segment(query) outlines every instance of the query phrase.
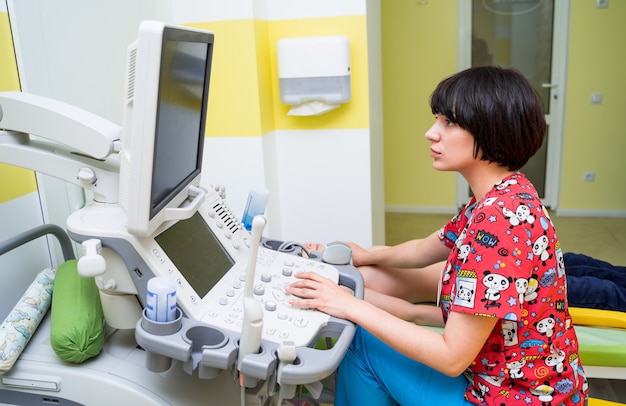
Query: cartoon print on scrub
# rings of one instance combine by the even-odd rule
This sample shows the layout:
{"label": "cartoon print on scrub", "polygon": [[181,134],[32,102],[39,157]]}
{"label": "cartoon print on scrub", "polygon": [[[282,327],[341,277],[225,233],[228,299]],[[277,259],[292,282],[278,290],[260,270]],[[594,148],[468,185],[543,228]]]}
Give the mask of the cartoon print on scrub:
{"label": "cartoon print on scrub", "polygon": [[510,228],[513,228],[515,226],[526,223],[533,227],[535,219],[535,216],[531,214],[530,208],[522,201],[514,212],[505,207],[503,211],[504,216],[509,219],[510,224]]}
{"label": "cartoon print on scrub", "polygon": [[502,304],[499,301],[501,297],[501,291],[505,291],[509,286],[512,278],[496,273],[494,275],[488,270],[484,272],[485,275],[482,281],[483,284],[486,288],[484,296],[480,301],[487,302],[485,306],[487,309],[494,306],[499,308]]}
{"label": "cartoon print on scrub", "polygon": [[539,285],[539,281],[537,279],[538,276],[536,274],[532,274],[528,281],[526,291],[524,295],[524,301],[530,304],[536,304],[540,289]]}
{"label": "cartoon print on scrub", "polygon": [[515,281],[516,290],[518,294],[518,302],[523,303],[525,299],[524,300],[529,283],[527,278],[516,278]]}
{"label": "cartoon print on scrub", "polygon": [[533,247],[533,254],[539,257],[544,265],[546,265],[546,261],[552,257],[552,255],[548,250],[549,246],[549,242],[548,237],[544,234],[535,240]]}
{"label": "cartoon print on scrub", "polygon": [[514,346],[519,344],[519,341],[517,333],[517,322],[508,320],[503,320],[501,333],[504,338],[504,346]]}
{"label": "cartoon print on scrub", "polygon": [[565,355],[564,351],[557,349],[552,348],[551,353],[546,359],[546,365],[550,366],[556,372],[558,376],[561,376],[563,372],[567,370],[567,366],[565,364],[565,359],[566,355]]}
{"label": "cartoon print on scrub", "polygon": [[448,284],[450,281],[451,275],[453,271],[452,265],[448,264],[447,265],[444,269],[443,273],[443,277],[442,284]]}
{"label": "cartoon print on scrub", "polygon": [[[578,366],[577,345],[569,316],[565,311],[565,277],[558,240],[549,216],[536,195],[534,188],[522,174],[516,173],[494,187],[481,202],[473,201],[439,232],[440,239],[453,250],[447,265],[440,299],[445,320],[449,311],[454,311],[495,316],[501,320],[496,328],[497,334],[492,334],[466,374],[471,383],[466,394],[471,401],[483,402],[488,398],[502,397],[508,403],[540,404],[547,405],[562,399],[566,404],[580,403],[586,380]],[[512,220],[507,213],[518,210],[521,214]],[[555,294],[554,286],[563,295]]]}

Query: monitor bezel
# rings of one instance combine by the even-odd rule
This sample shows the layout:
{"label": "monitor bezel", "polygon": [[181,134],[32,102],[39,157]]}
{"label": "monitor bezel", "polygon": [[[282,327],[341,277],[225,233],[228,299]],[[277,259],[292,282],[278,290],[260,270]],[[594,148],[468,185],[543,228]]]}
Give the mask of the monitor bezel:
{"label": "monitor bezel", "polygon": [[[120,205],[126,213],[127,229],[130,234],[145,237],[152,236],[166,222],[189,218],[196,210],[179,210],[198,194],[202,168],[202,161],[213,50],[214,34],[207,31],[155,21],[145,21],[140,24],[137,39],[128,49],[126,98],[120,162]],[[152,191],[155,168],[155,150],[157,125],[159,118],[159,94],[163,51],[166,41],[200,42],[208,44],[205,64],[204,87],[202,98],[202,109],[200,117],[196,167],[164,198],[156,204],[152,202]]]}

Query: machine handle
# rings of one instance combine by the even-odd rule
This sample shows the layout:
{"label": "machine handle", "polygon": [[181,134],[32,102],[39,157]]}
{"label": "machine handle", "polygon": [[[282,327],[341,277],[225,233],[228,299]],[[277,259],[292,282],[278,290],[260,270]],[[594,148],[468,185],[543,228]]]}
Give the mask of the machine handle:
{"label": "machine handle", "polygon": [[[284,366],[281,372],[281,385],[292,385],[313,383],[321,380],[332,374],[337,368],[351,343],[355,333],[355,326],[352,322],[342,319],[331,317],[328,323],[320,333],[319,337],[338,337],[336,342],[331,349],[323,350],[307,347],[298,347],[298,359],[294,363]],[[363,300],[364,295],[364,283],[361,273],[352,265],[339,266],[339,284],[348,287],[353,290],[355,296]]]}
{"label": "machine handle", "polygon": [[338,367],[351,342],[355,332],[355,328],[354,324],[348,321],[334,318],[331,318],[326,330],[337,331],[341,331],[335,344],[331,349],[323,350],[307,347],[302,347],[298,348],[298,357],[296,362],[284,366],[281,373],[281,385],[293,385],[314,383],[323,379],[331,375]]}
{"label": "machine handle", "polygon": [[362,275],[354,266],[348,265],[338,267],[340,271],[339,274],[339,285],[348,287],[353,290],[354,296],[360,299],[364,299],[364,281]]}
{"label": "machine handle", "polygon": [[182,207],[174,208],[167,208],[163,210],[164,216],[164,221],[177,220],[182,220],[187,219],[197,212],[199,208],[205,201],[207,191],[204,188],[191,185],[189,187],[189,196],[191,199],[188,204]]}

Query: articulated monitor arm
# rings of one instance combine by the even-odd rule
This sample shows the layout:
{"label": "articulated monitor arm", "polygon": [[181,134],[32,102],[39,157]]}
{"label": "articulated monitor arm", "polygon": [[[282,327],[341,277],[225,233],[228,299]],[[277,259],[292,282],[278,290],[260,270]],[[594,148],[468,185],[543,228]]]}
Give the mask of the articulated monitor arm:
{"label": "articulated monitor arm", "polygon": [[32,94],[12,91],[8,92],[0,92],[0,129],[11,130],[40,136],[70,147],[80,153],[99,159],[104,159],[114,152],[119,152],[121,128],[117,125],[92,113],[59,101]]}
{"label": "articulated monitor arm", "polygon": [[[70,105],[40,96],[17,92],[0,92],[0,162],[22,167],[56,177],[78,185],[94,193],[94,200],[107,203],[117,203],[119,190],[119,160],[117,156],[120,146],[121,127],[94,114]],[[32,138],[30,135],[36,135],[47,140]]]}

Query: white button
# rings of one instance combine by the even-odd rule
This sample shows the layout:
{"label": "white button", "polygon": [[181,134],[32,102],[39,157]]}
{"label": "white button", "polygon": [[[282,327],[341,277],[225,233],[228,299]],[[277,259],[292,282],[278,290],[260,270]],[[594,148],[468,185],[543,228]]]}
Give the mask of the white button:
{"label": "white button", "polygon": [[282,291],[276,288],[272,290],[272,294],[274,298],[278,301],[284,301],[286,297],[286,294]]}
{"label": "white button", "polygon": [[305,327],[308,325],[308,321],[306,318],[302,317],[297,317],[294,321],[294,325],[297,327]]}
{"label": "white button", "polygon": [[82,182],[91,184],[95,184],[97,179],[95,171],[91,168],[87,167],[84,167],[79,169],[77,177]]}

